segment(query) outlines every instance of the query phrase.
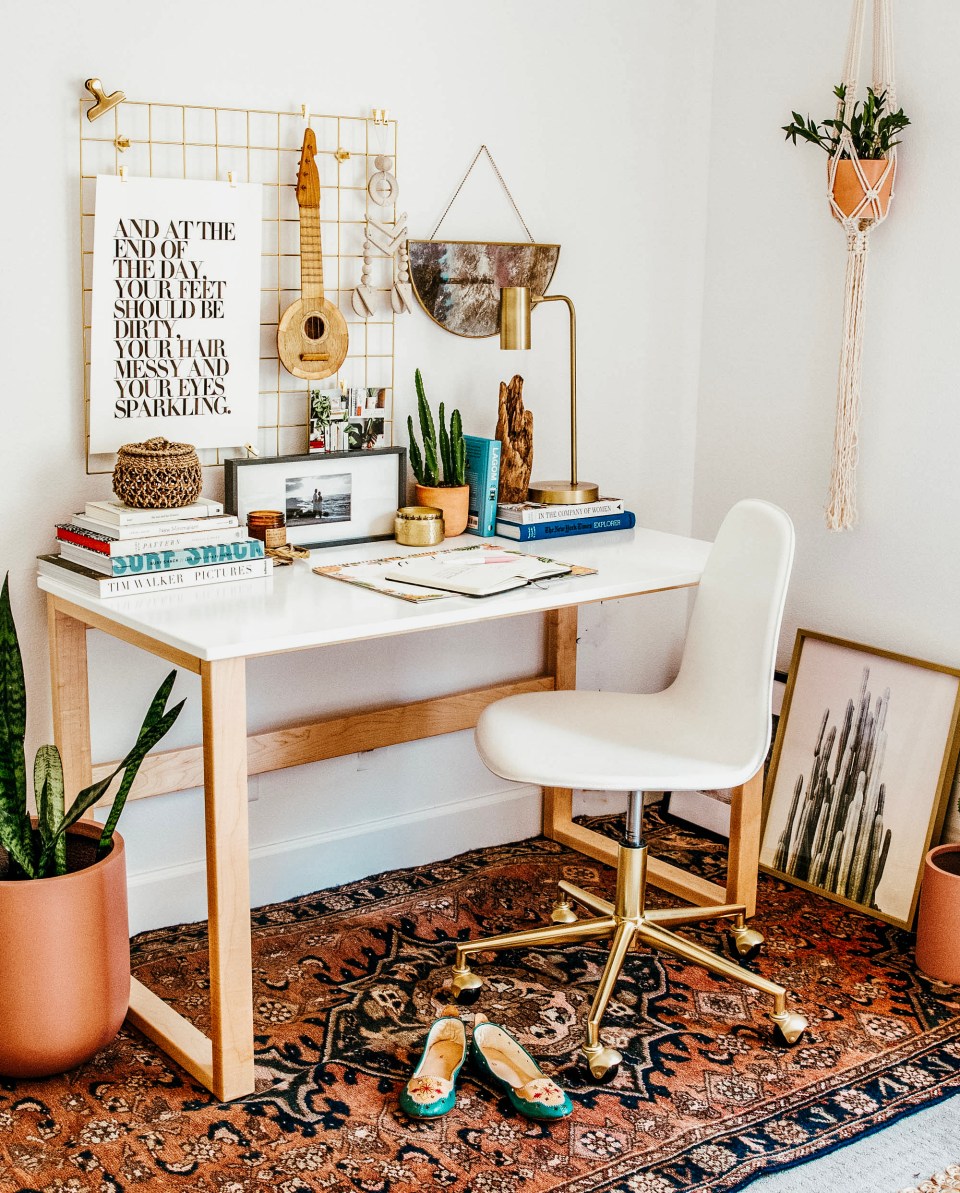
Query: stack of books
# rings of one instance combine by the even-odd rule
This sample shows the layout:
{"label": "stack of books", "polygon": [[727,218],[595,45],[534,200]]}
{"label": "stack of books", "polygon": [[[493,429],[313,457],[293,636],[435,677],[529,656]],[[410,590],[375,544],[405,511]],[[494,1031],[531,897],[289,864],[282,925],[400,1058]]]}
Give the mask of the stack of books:
{"label": "stack of books", "polygon": [[523,541],[558,538],[575,535],[634,528],[636,520],[632,512],[624,510],[622,499],[601,497],[595,502],[573,505],[526,503],[497,505],[496,535]]}
{"label": "stack of books", "polygon": [[201,497],[191,505],[177,509],[141,509],[128,506],[117,500],[87,502],[84,510],[55,528],[60,553],[39,556],[39,573],[88,595],[105,598],[269,576],[273,561],[265,556],[263,542],[250,538],[236,516],[224,514],[222,503]]}

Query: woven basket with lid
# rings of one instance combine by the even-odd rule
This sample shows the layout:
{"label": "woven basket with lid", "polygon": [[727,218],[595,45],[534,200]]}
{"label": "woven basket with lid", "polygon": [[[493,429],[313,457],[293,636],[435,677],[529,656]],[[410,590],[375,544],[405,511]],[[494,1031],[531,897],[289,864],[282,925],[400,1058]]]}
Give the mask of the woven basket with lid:
{"label": "woven basket with lid", "polygon": [[202,469],[195,449],[192,445],[168,441],[162,437],[155,437],[141,443],[128,444],[120,447],[113,475],[113,486],[116,496],[127,505],[138,508],[177,508],[191,504],[200,496],[202,485]]}

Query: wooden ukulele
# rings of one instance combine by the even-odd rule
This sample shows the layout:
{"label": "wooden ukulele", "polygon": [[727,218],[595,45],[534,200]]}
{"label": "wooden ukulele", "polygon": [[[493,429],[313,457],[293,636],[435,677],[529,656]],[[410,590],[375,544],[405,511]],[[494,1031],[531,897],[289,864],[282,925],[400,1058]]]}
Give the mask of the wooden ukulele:
{"label": "wooden ukulele", "polygon": [[277,333],[278,355],[285,368],[295,376],[310,380],[324,379],[335,373],[343,363],[348,351],[348,329],[344,318],[337,306],[324,297],[320,215],[320,183],[315,161],[316,143],[314,131],[308,127],[304,134],[297,181],[297,198],[299,209],[301,276],[301,298],[286,309],[280,320]]}

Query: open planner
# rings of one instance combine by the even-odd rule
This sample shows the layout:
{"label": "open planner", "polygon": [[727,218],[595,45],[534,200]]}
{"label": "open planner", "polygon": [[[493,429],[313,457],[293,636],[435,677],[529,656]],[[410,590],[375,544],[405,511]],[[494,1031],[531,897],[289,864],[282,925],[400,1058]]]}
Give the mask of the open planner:
{"label": "open planner", "polygon": [[524,586],[530,582],[568,574],[572,571],[571,565],[510,551],[486,550],[478,553],[453,551],[395,559],[384,573],[384,579],[471,596],[485,596]]}

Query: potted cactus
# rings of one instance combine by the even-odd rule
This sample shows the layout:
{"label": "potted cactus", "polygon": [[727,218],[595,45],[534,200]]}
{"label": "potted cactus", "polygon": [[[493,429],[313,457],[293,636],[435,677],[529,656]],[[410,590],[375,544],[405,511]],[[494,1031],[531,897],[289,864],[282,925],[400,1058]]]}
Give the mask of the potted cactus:
{"label": "potted cactus", "polygon": [[799,139],[820,146],[835,163],[832,190],[834,202],[844,217],[858,213],[868,217],[875,215],[871,201],[863,205],[866,194],[861,177],[871,189],[878,188],[876,201],[880,215],[885,215],[890,201],[894,172],[889,161],[890,151],[899,143],[898,135],[910,122],[901,108],[896,111],[887,111],[888,99],[886,90],[878,93],[868,86],[866,101],[849,104],[844,83],[833,88],[838,104],[836,117],[816,124],[808,115],[805,121],[799,112],[792,112],[793,121],[782,128],[787,139],[797,144]]}
{"label": "potted cactus", "polygon": [[408,417],[411,465],[416,479],[416,501],[417,505],[437,507],[443,511],[445,537],[460,535],[466,528],[468,516],[469,487],[466,483],[466,455],[460,410],[452,410],[447,430],[444,404],[440,402],[438,418],[435,424],[426,396],[421,374],[418,368],[415,373],[419,420],[423,443],[422,452],[415,435],[412,415]]}
{"label": "potted cactus", "polygon": [[[66,809],[59,751],[51,744],[38,748],[33,777],[37,816],[29,815],[24,747],[26,712],[24,674],[6,579],[0,592],[0,1074],[11,1077],[36,1077],[61,1072],[84,1062],[114,1037],[128,1009],[130,973],[124,846],[114,829],[142,760],[178,718],[183,702],[166,709],[175,676],[172,671],[157,690],[133,747],[108,776],[83,789]],[[106,793],[113,779],[122,775],[105,825],[80,819]]]}

